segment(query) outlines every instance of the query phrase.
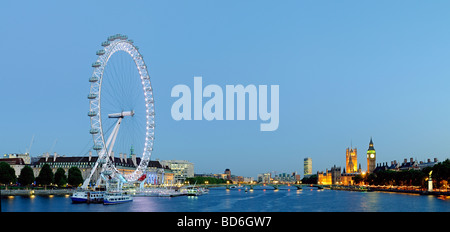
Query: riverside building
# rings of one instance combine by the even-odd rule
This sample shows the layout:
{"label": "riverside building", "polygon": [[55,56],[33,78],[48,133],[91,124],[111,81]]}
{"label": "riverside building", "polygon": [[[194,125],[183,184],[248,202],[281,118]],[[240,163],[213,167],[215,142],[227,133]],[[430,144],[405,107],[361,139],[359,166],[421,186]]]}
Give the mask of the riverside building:
{"label": "riverside building", "polygon": [[[87,179],[98,158],[97,156],[92,156],[92,152],[89,152],[89,156],[60,156],[55,152],[53,156],[51,156],[47,153],[41,157],[35,162],[31,164],[33,170],[34,176],[38,176],[41,169],[45,164],[49,165],[54,174],[59,167],[65,170],[66,176],[70,167],[77,167],[81,171],[83,179]],[[154,185],[169,184],[173,183],[173,173],[169,168],[164,166],[158,161],[149,161],[147,168],[144,174],[146,175],[146,184]],[[131,174],[135,171],[141,160],[141,158],[136,156],[132,151],[130,157],[120,152],[119,157],[113,157],[113,162],[117,170],[123,175]],[[100,176],[100,169],[98,169],[91,179],[91,183],[95,183]]]}
{"label": "riverside building", "polygon": [[186,178],[194,177],[194,164],[185,160],[162,160],[160,161],[163,166],[167,166],[168,168],[172,170],[174,176],[173,177],[174,184],[180,183],[180,184],[185,182]]}

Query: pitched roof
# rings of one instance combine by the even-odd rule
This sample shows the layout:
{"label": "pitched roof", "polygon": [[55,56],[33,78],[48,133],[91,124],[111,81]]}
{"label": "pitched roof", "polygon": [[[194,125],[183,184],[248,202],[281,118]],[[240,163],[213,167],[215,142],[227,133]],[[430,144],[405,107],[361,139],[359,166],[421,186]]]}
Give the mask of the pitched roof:
{"label": "pitched roof", "polygon": [[9,164],[10,165],[25,165],[25,163],[22,158],[6,158],[4,159],[0,159],[0,162],[5,162]]}
{"label": "pitched roof", "polygon": [[[40,157],[36,164],[37,165],[41,163],[54,163],[69,162],[74,163],[85,162],[96,162],[98,158],[98,157],[94,156],[90,158],[92,159],[89,161],[89,156],[72,156],[68,157],[64,156],[57,156],[55,160],[53,156],[49,156],[47,160],[47,157]],[[118,157],[114,157],[114,163],[118,165],[133,167],[135,167],[134,163],[132,158],[124,158],[122,159]],[[150,160],[148,164],[148,167],[164,168],[163,167],[159,161],[154,161]],[[141,157],[136,157],[136,164],[139,165],[141,161]],[[22,161],[22,158],[13,158],[16,159],[21,159]],[[12,159],[8,159],[6,160],[10,160]]]}
{"label": "pitched roof", "polygon": [[75,163],[80,162],[95,162],[97,161],[98,157],[91,157],[91,160],[89,161],[89,157],[87,156],[69,156],[71,157],[60,156],[56,157],[56,161],[53,156],[49,156],[47,160],[47,157],[42,157],[38,160],[36,164],[45,163],[53,163],[70,162]]}

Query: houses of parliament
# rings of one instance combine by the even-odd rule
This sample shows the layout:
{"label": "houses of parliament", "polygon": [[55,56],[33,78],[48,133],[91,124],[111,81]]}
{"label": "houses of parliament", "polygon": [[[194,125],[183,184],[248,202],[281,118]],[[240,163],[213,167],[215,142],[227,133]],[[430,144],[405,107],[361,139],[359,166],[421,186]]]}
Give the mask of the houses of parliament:
{"label": "houses of parliament", "polygon": [[420,170],[426,167],[431,167],[439,162],[436,157],[434,160],[429,159],[425,162],[426,161],[418,161],[410,158],[409,162],[405,158],[403,163],[398,162],[394,159],[389,166],[388,162],[376,164],[376,153],[372,139],[370,138],[369,146],[366,154],[367,168],[366,172],[361,169],[361,164],[357,165],[357,149],[352,147],[352,146],[346,149],[346,162],[345,167],[342,171],[340,167],[333,166],[329,171],[328,169],[324,172],[317,172],[317,183],[323,185],[353,185],[354,183],[353,177],[360,174],[365,175],[376,172],[379,170],[390,170],[395,171],[412,170]]}
{"label": "houses of parliament", "polygon": [[[341,168],[335,166],[328,170],[328,169],[324,172],[318,172],[318,184],[323,184],[325,185],[332,184],[353,185],[353,177],[359,174],[363,173],[360,163],[358,168],[357,157],[357,147],[353,148],[352,146],[346,149],[346,163],[345,168],[341,173]],[[376,162],[376,153],[372,139],[370,137],[369,147],[367,151],[367,169],[366,173],[371,173],[375,170]]]}
{"label": "houses of parliament", "polygon": [[[356,147],[354,148],[347,148],[346,151],[346,172],[343,173],[361,173],[361,164],[357,170],[357,149]],[[367,173],[371,173],[375,170],[376,158],[376,152],[374,148],[373,142],[371,137],[369,144],[369,147],[367,151]]]}

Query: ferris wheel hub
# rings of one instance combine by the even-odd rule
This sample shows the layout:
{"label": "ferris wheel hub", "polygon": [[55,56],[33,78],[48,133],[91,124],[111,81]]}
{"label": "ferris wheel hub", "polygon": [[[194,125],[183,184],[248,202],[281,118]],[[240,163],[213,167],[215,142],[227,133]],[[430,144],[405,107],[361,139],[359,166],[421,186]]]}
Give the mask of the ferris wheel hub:
{"label": "ferris wheel hub", "polygon": [[134,114],[134,111],[127,111],[125,112],[118,113],[108,114],[109,119],[110,118],[122,118],[126,116],[134,116],[135,112]]}

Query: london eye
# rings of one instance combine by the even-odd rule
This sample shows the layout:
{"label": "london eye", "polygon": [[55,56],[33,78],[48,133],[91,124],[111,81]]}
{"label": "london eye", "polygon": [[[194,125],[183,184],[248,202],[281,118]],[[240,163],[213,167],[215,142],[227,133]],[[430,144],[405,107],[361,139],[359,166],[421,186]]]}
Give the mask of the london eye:
{"label": "london eye", "polygon": [[[81,187],[86,190],[96,172],[100,175],[95,182],[97,187],[102,181],[108,184],[134,182],[143,176],[148,165],[153,148],[155,131],[155,110],[153,92],[147,67],[138,47],[125,35],[117,34],[108,37],[102,44],[102,48],[96,52],[97,60],[92,64],[93,72],[89,79],[90,85],[90,91],[87,97],[89,101],[89,110],[87,114],[90,119],[91,126],[89,132],[93,138],[93,150],[97,153],[98,157],[88,177]],[[127,153],[139,157],[139,163],[134,170],[125,173],[117,168],[114,163],[115,158],[119,153],[121,158],[127,160]]]}

